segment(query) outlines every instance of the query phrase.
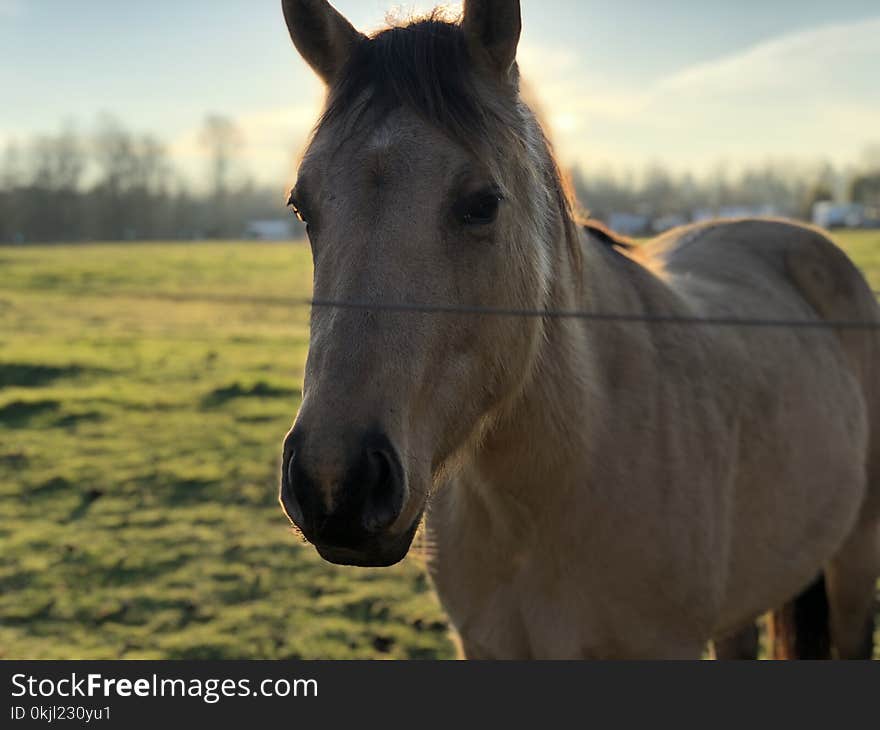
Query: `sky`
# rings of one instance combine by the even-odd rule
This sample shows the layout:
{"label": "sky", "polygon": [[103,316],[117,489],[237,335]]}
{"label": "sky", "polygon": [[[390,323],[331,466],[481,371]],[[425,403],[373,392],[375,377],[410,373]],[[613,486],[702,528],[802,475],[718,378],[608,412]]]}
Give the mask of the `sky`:
{"label": "sky", "polygon": [[[519,58],[524,77],[547,122],[564,163],[589,170],[628,170],[659,163],[676,170],[708,171],[721,162],[734,165],[772,160],[829,160],[841,165],[856,164],[866,146],[880,142],[880,2],[867,0],[523,0],[524,33]],[[157,133],[168,145],[174,160],[196,184],[208,172],[197,134],[206,114],[215,112],[236,119],[246,140],[240,167],[260,183],[286,185],[321,104],[322,86],[294,51],[282,19],[279,0],[152,0],[147,3],[112,0],[0,0],[0,144],[71,124],[87,132],[101,113],[110,113],[134,131]],[[336,0],[335,6],[362,30],[377,29],[393,4],[387,0]],[[427,10],[434,3],[414,2],[397,5],[398,11]]]}

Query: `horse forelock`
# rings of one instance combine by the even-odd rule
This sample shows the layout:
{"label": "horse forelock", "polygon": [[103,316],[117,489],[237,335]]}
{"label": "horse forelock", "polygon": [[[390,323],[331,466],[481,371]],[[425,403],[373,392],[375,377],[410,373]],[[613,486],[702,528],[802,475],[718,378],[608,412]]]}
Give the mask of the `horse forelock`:
{"label": "horse forelock", "polygon": [[[532,201],[535,212],[557,211],[563,218],[564,235],[576,269],[580,267],[573,199],[539,121],[529,105],[522,100],[516,68],[507,86],[482,77],[472,60],[463,28],[444,11],[438,9],[425,16],[399,21],[363,40],[355,49],[328,96],[327,105],[315,128],[316,137],[325,128],[334,126],[333,144],[338,150],[348,140],[368,130],[375,130],[392,111],[404,107],[472,153],[495,176],[504,193],[506,185],[520,185],[520,195],[543,198]],[[516,167],[518,180],[506,181],[501,169]],[[546,236],[546,221],[534,221]]]}

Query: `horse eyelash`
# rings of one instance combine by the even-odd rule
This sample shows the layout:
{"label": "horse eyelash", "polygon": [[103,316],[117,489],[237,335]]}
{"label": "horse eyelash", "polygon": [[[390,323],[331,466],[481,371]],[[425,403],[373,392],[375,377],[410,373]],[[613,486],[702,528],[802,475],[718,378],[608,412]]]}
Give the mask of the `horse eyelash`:
{"label": "horse eyelash", "polygon": [[287,208],[292,208],[294,214],[299,221],[303,223],[307,223],[306,217],[300,205],[297,201],[293,192],[291,192],[288,199],[287,204]]}

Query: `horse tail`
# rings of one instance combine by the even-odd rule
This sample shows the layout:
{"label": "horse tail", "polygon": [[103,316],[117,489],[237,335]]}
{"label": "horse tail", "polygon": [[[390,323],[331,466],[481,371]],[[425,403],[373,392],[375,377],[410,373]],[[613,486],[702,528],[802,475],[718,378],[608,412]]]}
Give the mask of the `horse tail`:
{"label": "horse tail", "polygon": [[802,593],[779,610],[773,612],[771,620],[772,638],[772,651],[774,659],[831,659],[830,612],[824,575],[823,574]]}

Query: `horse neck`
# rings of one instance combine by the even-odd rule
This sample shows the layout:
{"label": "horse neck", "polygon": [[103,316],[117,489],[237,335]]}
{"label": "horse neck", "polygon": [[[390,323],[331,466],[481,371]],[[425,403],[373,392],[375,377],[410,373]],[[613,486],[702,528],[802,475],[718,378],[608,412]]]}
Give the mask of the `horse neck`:
{"label": "horse neck", "polygon": [[[641,329],[565,318],[547,318],[545,324],[543,343],[535,361],[534,371],[520,394],[495,423],[483,441],[475,460],[481,482],[515,495],[518,503],[534,498],[546,503],[549,487],[581,482],[603,440],[597,432],[613,420],[612,383],[615,377],[614,368],[621,364],[644,361],[645,333]],[[666,286],[636,262],[611,249],[609,245],[572,226],[566,235],[567,212],[564,208],[558,212],[562,222],[554,249],[556,253],[548,309],[641,314],[658,305],[667,295]],[[576,243],[567,239],[576,234]]]}

